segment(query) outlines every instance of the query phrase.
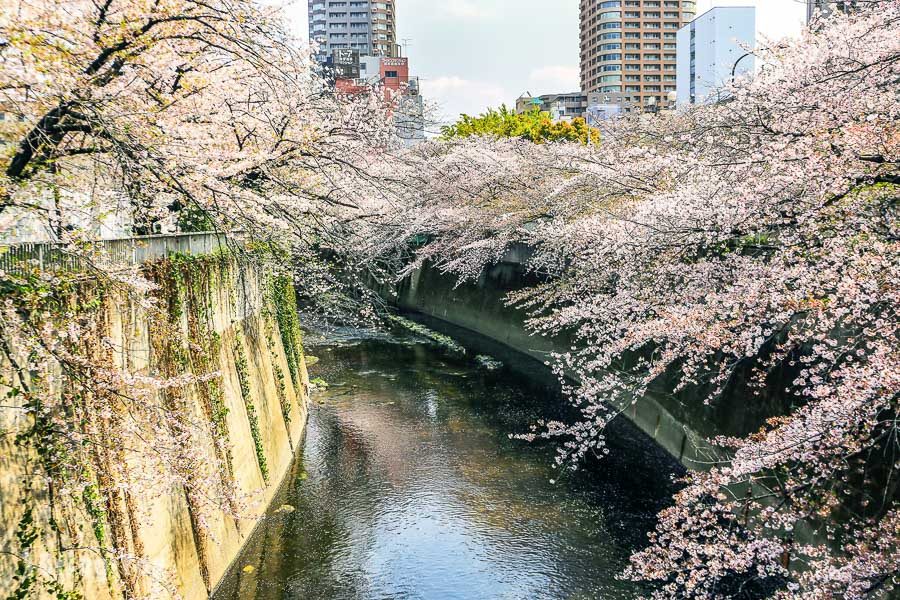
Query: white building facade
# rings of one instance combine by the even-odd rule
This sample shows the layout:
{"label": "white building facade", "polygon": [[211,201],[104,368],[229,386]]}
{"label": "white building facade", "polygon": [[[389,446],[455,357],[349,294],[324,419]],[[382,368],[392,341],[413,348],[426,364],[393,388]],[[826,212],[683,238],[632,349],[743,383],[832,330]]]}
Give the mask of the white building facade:
{"label": "white building facade", "polygon": [[701,15],[678,31],[677,40],[677,102],[680,107],[697,103],[714,102],[722,99],[720,89],[731,81],[732,77],[754,72],[755,58],[746,50],[755,46],[756,20],[754,7],[716,7]]}

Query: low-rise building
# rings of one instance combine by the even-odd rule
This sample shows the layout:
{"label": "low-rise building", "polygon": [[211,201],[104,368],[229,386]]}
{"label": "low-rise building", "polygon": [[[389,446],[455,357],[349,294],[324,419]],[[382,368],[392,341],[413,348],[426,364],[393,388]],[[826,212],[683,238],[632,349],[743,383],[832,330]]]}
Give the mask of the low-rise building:
{"label": "low-rise building", "polygon": [[[93,197],[89,185],[85,191],[72,192],[48,190],[30,199],[28,208],[13,204],[0,211],[0,244],[9,244],[29,242],[52,242],[60,240],[64,232],[76,231],[88,238],[109,239],[131,235],[133,223],[133,209],[126,195],[103,195],[100,199]],[[33,125],[34,114],[26,114],[35,109],[27,95],[0,102],[0,152],[12,157],[21,141]]]}
{"label": "low-rise building", "polygon": [[[357,94],[368,93],[375,89],[383,90],[385,103],[389,106],[399,138],[404,145],[411,146],[425,139],[424,130],[424,102],[421,96],[418,78],[409,76],[409,59],[405,57],[362,56],[352,53],[347,53],[347,61],[356,61],[342,69],[334,69],[334,86],[337,91],[344,94]],[[344,59],[336,53],[332,60]]]}
{"label": "low-rise building", "polygon": [[754,56],[747,51],[755,46],[755,34],[756,28],[754,7],[716,7],[701,15],[678,31],[677,40],[677,102],[679,106],[722,100],[721,89],[737,76],[753,72],[755,65]]}
{"label": "low-rise building", "polygon": [[611,92],[603,93],[595,92],[587,95],[587,101],[588,105],[585,114],[585,119],[590,126],[597,126],[601,121],[606,121],[625,114],[623,92]]}
{"label": "low-rise building", "polygon": [[588,99],[586,95],[580,92],[576,92],[560,94],[548,94],[535,97],[527,92],[516,100],[516,114],[522,114],[535,109],[549,113],[553,122],[570,121],[577,117],[584,117],[588,107]]}
{"label": "low-rise building", "polygon": [[394,114],[394,121],[398,136],[402,144],[407,147],[413,146],[425,140],[425,110],[423,97],[421,96],[418,78],[413,77],[409,79],[405,93],[400,96]]}

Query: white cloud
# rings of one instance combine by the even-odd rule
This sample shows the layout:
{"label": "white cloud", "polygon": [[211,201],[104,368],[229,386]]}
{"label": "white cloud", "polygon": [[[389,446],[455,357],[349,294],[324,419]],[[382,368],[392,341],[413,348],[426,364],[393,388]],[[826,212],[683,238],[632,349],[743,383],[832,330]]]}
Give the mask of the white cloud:
{"label": "white cloud", "polygon": [[443,0],[439,4],[439,12],[440,16],[461,19],[485,19],[494,17],[497,13],[495,7],[491,6],[487,6],[484,0]]}
{"label": "white cloud", "polygon": [[423,94],[428,98],[437,102],[440,121],[444,122],[455,121],[460,113],[478,114],[490,107],[496,107],[508,100],[506,91],[502,86],[492,82],[469,80],[454,75],[427,79],[422,82]]}
{"label": "white cloud", "polygon": [[274,7],[281,10],[293,35],[303,40],[308,40],[308,6],[306,1],[300,0],[262,0],[262,4]]}
{"label": "white cloud", "polygon": [[543,93],[566,93],[576,91],[580,89],[580,75],[579,68],[574,65],[552,65],[542,67],[532,70],[529,76],[530,85],[535,89],[531,90],[535,95]]}

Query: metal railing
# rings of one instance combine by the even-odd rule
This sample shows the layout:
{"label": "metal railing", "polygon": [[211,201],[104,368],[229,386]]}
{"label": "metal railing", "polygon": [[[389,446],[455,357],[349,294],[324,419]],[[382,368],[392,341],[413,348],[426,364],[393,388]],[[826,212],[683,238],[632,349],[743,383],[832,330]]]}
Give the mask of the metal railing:
{"label": "metal railing", "polygon": [[108,269],[126,268],[142,264],[147,261],[166,257],[176,253],[196,255],[210,254],[226,247],[231,243],[238,242],[241,232],[207,232],[197,233],[151,235],[91,242],[74,249],[61,243],[45,242],[0,244],[0,272],[19,273],[36,269],[41,270],[74,271],[87,270],[93,267]]}

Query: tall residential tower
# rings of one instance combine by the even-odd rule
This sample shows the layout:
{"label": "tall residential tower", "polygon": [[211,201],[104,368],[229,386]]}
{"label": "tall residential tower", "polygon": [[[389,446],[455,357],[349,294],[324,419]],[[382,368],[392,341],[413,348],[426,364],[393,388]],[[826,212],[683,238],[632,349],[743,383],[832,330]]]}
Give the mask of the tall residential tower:
{"label": "tall residential tower", "polygon": [[580,0],[581,87],[585,94],[597,93],[612,94],[620,100],[624,112],[656,111],[662,108],[670,108],[676,87],[676,37],[679,29],[694,18],[696,11],[694,0]]}
{"label": "tall residential tower", "polygon": [[310,40],[319,43],[318,59],[323,62],[336,50],[350,50],[357,51],[359,55],[394,57],[399,56],[399,49],[396,42],[395,0],[308,0],[309,26]]}

